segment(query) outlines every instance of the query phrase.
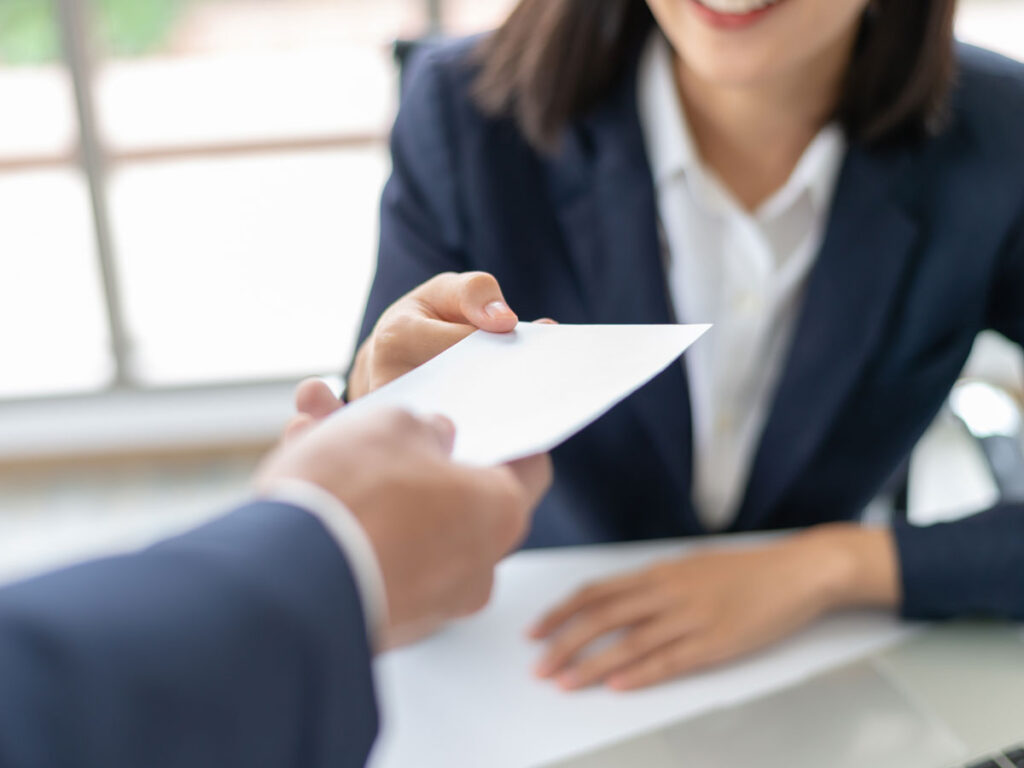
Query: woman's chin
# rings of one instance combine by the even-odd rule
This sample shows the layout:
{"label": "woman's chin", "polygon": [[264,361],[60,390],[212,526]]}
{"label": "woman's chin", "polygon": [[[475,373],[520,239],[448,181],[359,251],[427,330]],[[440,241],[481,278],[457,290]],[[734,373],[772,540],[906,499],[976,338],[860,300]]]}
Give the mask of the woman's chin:
{"label": "woman's chin", "polygon": [[681,45],[675,45],[676,51],[684,51],[683,64],[688,73],[701,82],[718,87],[734,89],[757,88],[771,82],[784,73],[780,63],[785,58],[778,52],[767,49],[762,51],[760,46],[752,45],[737,46],[725,45],[713,40],[709,40],[699,35],[688,35]]}
{"label": "woman's chin", "polygon": [[[796,57],[785,28],[780,32],[777,24],[756,25],[740,34],[710,26],[690,6],[696,6],[695,0],[683,0],[682,12],[663,20],[662,27],[676,52],[681,53],[686,67],[702,80],[725,86],[737,87],[754,86],[768,82],[783,73]],[[795,0],[783,0],[777,7],[782,9]]]}
{"label": "woman's chin", "polygon": [[676,51],[682,54],[687,68],[702,81],[731,88],[757,88],[800,73],[826,52],[834,49],[845,62],[867,0],[648,0],[648,4]]}

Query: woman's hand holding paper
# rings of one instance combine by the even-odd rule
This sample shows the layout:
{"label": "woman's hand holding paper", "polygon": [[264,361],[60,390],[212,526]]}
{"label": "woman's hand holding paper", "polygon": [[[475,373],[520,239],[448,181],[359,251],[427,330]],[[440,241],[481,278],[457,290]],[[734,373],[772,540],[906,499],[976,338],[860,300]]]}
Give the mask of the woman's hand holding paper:
{"label": "woman's hand holding paper", "polygon": [[498,282],[492,275],[482,272],[443,273],[422,284],[392,304],[382,315],[370,336],[359,349],[348,383],[349,399],[356,399],[410,371],[444,351],[478,329],[497,333],[508,332],[515,328],[518,318],[506,302]]}

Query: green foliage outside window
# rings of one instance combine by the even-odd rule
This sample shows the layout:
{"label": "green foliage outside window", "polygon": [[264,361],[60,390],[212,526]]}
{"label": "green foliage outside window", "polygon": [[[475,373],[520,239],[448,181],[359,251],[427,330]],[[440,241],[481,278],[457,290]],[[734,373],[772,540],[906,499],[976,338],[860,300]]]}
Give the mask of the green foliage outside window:
{"label": "green foliage outside window", "polygon": [[[136,56],[160,50],[167,41],[176,20],[190,0],[74,0],[87,4],[87,9],[95,25],[95,34],[102,52],[115,56]],[[11,64],[30,64],[52,61],[60,58],[60,39],[56,21],[57,15],[56,0],[0,0],[0,62]]]}

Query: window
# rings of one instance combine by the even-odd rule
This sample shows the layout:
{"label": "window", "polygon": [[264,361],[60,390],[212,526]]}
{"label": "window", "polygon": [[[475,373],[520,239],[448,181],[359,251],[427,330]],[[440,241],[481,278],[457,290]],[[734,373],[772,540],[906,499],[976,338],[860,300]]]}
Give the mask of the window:
{"label": "window", "polygon": [[74,157],[77,129],[72,85],[67,71],[52,62],[52,54],[59,46],[59,31],[55,11],[48,3],[7,0],[0,4],[0,59],[24,62],[25,66],[0,68],[0,101],[5,107],[0,133],[0,359],[4,370],[0,380],[0,396],[47,394],[103,387],[111,381],[113,372],[87,180]]}
{"label": "window", "polygon": [[348,359],[374,264],[378,196],[389,167],[385,139],[396,107],[397,83],[391,42],[432,30],[455,34],[492,26],[510,4],[507,0],[3,0],[0,4],[0,102],[6,106],[0,142],[0,338],[0,398],[121,389],[147,389],[295,378],[306,374],[339,371]]}

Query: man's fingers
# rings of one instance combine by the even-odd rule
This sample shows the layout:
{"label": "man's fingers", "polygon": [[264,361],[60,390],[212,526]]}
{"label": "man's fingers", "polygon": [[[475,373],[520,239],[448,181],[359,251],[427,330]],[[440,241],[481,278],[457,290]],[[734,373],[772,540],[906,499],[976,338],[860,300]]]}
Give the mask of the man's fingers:
{"label": "man's fingers", "polygon": [[437,276],[416,292],[417,298],[430,308],[438,319],[456,323],[466,323],[490,332],[507,332],[514,329],[518,319],[505,300],[497,280],[490,274],[483,272],[468,272],[460,274],[450,273]]}
{"label": "man's fingers", "polygon": [[503,489],[502,503],[493,505],[492,510],[496,515],[497,525],[493,539],[497,554],[500,558],[519,546],[528,532],[533,512],[550,486],[553,477],[549,458],[546,454],[532,457],[497,467],[469,470],[475,473],[480,486],[489,489]]}
{"label": "man's fingers", "polygon": [[445,456],[450,456],[454,447],[455,437],[455,424],[448,418],[441,415],[435,415],[425,419],[424,423],[427,429],[440,447]]}
{"label": "man's fingers", "polygon": [[289,443],[307,431],[312,426],[316,423],[316,419],[309,415],[304,413],[300,413],[291,419],[285,428],[282,439],[284,443]]}
{"label": "man's fingers", "polygon": [[415,643],[428,637],[437,631],[443,625],[444,619],[439,616],[431,616],[412,624],[389,628],[384,639],[383,650],[390,650]]}
{"label": "man's fingers", "polygon": [[[424,453],[442,454],[446,459],[451,454],[455,437],[455,426],[449,418],[441,415],[419,416],[406,409],[398,408],[387,408],[368,414],[360,414],[360,418],[379,427],[383,433],[399,440],[399,444],[410,448],[422,458]],[[396,457],[395,461],[402,461]]]}
{"label": "man's fingers", "polygon": [[549,454],[541,454],[510,463],[508,466],[527,493],[531,510],[537,506],[550,488],[553,480],[553,468]]}
{"label": "man's fingers", "polygon": [[341,403],[335,396],[328,385],[323,380],[316,378],[311,378],[303,381],[298,385],[295,395],[296,408],[299,413],[307,415],[318,420],[330,415],[341,407]]}
{"label": "man's fingers", "polygon": [[462,467],[467,483],[476,486],[484,513],[481,519],[489,531],[484,538],[486,552],[497,561],[519,546],[528,531],[533,512],[547,484],[547,479],[544,460],[531,460],[520,470],[528,476],[524,481],[509,465],[482,468]]}

